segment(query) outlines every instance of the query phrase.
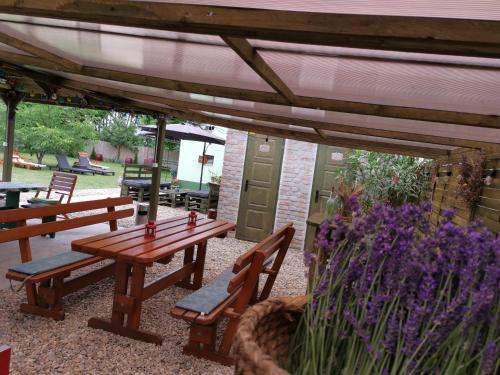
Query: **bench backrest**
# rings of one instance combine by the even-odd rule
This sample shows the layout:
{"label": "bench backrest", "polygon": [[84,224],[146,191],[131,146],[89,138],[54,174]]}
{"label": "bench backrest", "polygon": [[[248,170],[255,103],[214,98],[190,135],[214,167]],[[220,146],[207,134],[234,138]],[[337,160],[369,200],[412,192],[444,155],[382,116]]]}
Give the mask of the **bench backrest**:
{"label": "bench backrest", "polygon": [[[264,300],[268,298],[287,252],[295,231],[291,222],[259,243],[237,259],[233,267],[233,272],[236,275],[230,280],[227,291],[231,294],[240,293],[234,306],[234,311],[238,313],[242,313],[248,305]],[[259,277],[261,273],[268,274],[267,278],[261,290],[259,292]],[[271,260],[274,255],[274,261]]]}
{"label": "bench backrest", "polygon": [[143,180],[152,179],[152,175],[153,171],[152,166],[143,165],[137,164],[126,164],[124,167],[123,180]]}
{"label": "bench backrest", "polygon": [[[119,198],[111,198],[82,202],[63,204],[58,204],[42,207],[29,208],[5,210],[0,211],[0,222],[6,223],[11,222],[17,222],[17,227],[0,231],[0,243],[18,240],[25,240],[31,237],[49,233],[62,231],[105,222],[109,222],[111,230],[117,230],[117,220],[132,216],[135,211],[131,208],[119,210],[115,210],[115,207],[119,206],[132,204],[132,200],[129,196]],[[26,221],[30,219],[61,215],[77,212],[99,209],[106,208],[108,212],[92,214],[86,216],[70,218],[62,221],[57,221],[27,225]]]}
{"label": "bench backrest", "polygon": [[62,203],[64,197],[66,197],[66,203],[70,203],[73,193],[74,189],[76,185],[77,179],[77,175],[61,172],[54,172],[53,174],[47,191],[46,198],[51,198],[52,193],[60,195],[59,202]]}

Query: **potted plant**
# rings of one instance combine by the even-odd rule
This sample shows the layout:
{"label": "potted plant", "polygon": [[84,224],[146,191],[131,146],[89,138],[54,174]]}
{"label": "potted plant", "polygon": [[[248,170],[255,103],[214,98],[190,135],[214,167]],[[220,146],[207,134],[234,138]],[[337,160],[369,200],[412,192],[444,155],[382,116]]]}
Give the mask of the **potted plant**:
{"label": "potted plant", "polygon": [[[315,288],[301,308],[282,299],[265,301],[249,309],[242,317],[236,343],[236,373],[241,374],[248,370],[261,374],[393,374],[497,374],[500,367],[500,290],[500,241],[480,223],[471,223],[466,229],[452,223],[454,211],[445,211],[443,220],[434,228],[429,221],[430,205],[403,204],[399,207],[378,204],[348,226],[338,216],[332,235],[327,237],[331,223],[327,220],[322,225],[317,239],[327,263],[317,267]],[[306,256],[306,263],[312,262],[313,253]]]}
{"label": "potted plant", "polygon": [[359,209],[358,200],[364,191],[364,187],[358,185],[347,183],[344,178],[341,176],[337,178],[336,183],[332,188],[330,196],[326,203],[326,218],[334,218],[336,214],[340,214],[344,220],[351,221],[353,213],[357,212]]}

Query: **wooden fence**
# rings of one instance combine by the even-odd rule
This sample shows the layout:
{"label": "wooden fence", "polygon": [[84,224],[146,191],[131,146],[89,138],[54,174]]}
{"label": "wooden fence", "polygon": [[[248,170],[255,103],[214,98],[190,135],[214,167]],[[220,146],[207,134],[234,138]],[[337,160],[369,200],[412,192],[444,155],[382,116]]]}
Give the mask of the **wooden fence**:
{"label": "wooden fence", "polygon": [[450,156],[443,158],[437,160],[437,167],[434,175],[433,184],[432,209],[431,220],[433,224],[437,223],[445,209],[454,208],[456,211],[455,223],[461,226],[465,226],[471,221],[475,219],[481,219],[491,231],[497,234],[500,232],[500,153],[486,153],[487,162],[485,170],[483,172],[483,177],[492,176],[491,184],[487,186],[483,185],[479,202],[475,207],[469,207],[461,198],[457,192],[458,185],[457,178],[460,172],[460,165],[463,155],[470,157],[476,151],[466,150],[456,150]]}

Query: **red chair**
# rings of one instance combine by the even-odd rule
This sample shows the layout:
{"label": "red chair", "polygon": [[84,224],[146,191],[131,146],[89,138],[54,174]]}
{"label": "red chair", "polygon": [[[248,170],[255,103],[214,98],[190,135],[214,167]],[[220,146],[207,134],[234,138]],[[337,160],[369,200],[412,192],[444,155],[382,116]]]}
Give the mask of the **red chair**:
{"label": "red chair", "polygon": [[4,345],[0,345],[0,375],[7,375],[9,374],[10,366],[11,348],[8,346]]}

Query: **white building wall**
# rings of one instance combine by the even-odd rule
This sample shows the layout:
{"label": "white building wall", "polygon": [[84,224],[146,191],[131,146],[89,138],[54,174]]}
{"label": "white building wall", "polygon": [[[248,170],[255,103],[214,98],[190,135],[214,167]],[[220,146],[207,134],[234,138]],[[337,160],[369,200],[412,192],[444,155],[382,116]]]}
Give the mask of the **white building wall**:
{"label": "white building wall", "polygon": [[[181,140],[179,155],[179,161],[177,179],[185,181],[199,182],[200,178],[202,164],[198,162],[198,159],[203,153],[204,142],[200,142]],[[214,156],[214,165],[205,165],[203,173],[203,183],[207,183],[211,181],[212,175],[222,176],[225,146],[213,144],[207,144],[206,154]],[[225,128],[215,127],[213,132],[218,135],[225,138],[227,131]]]}

